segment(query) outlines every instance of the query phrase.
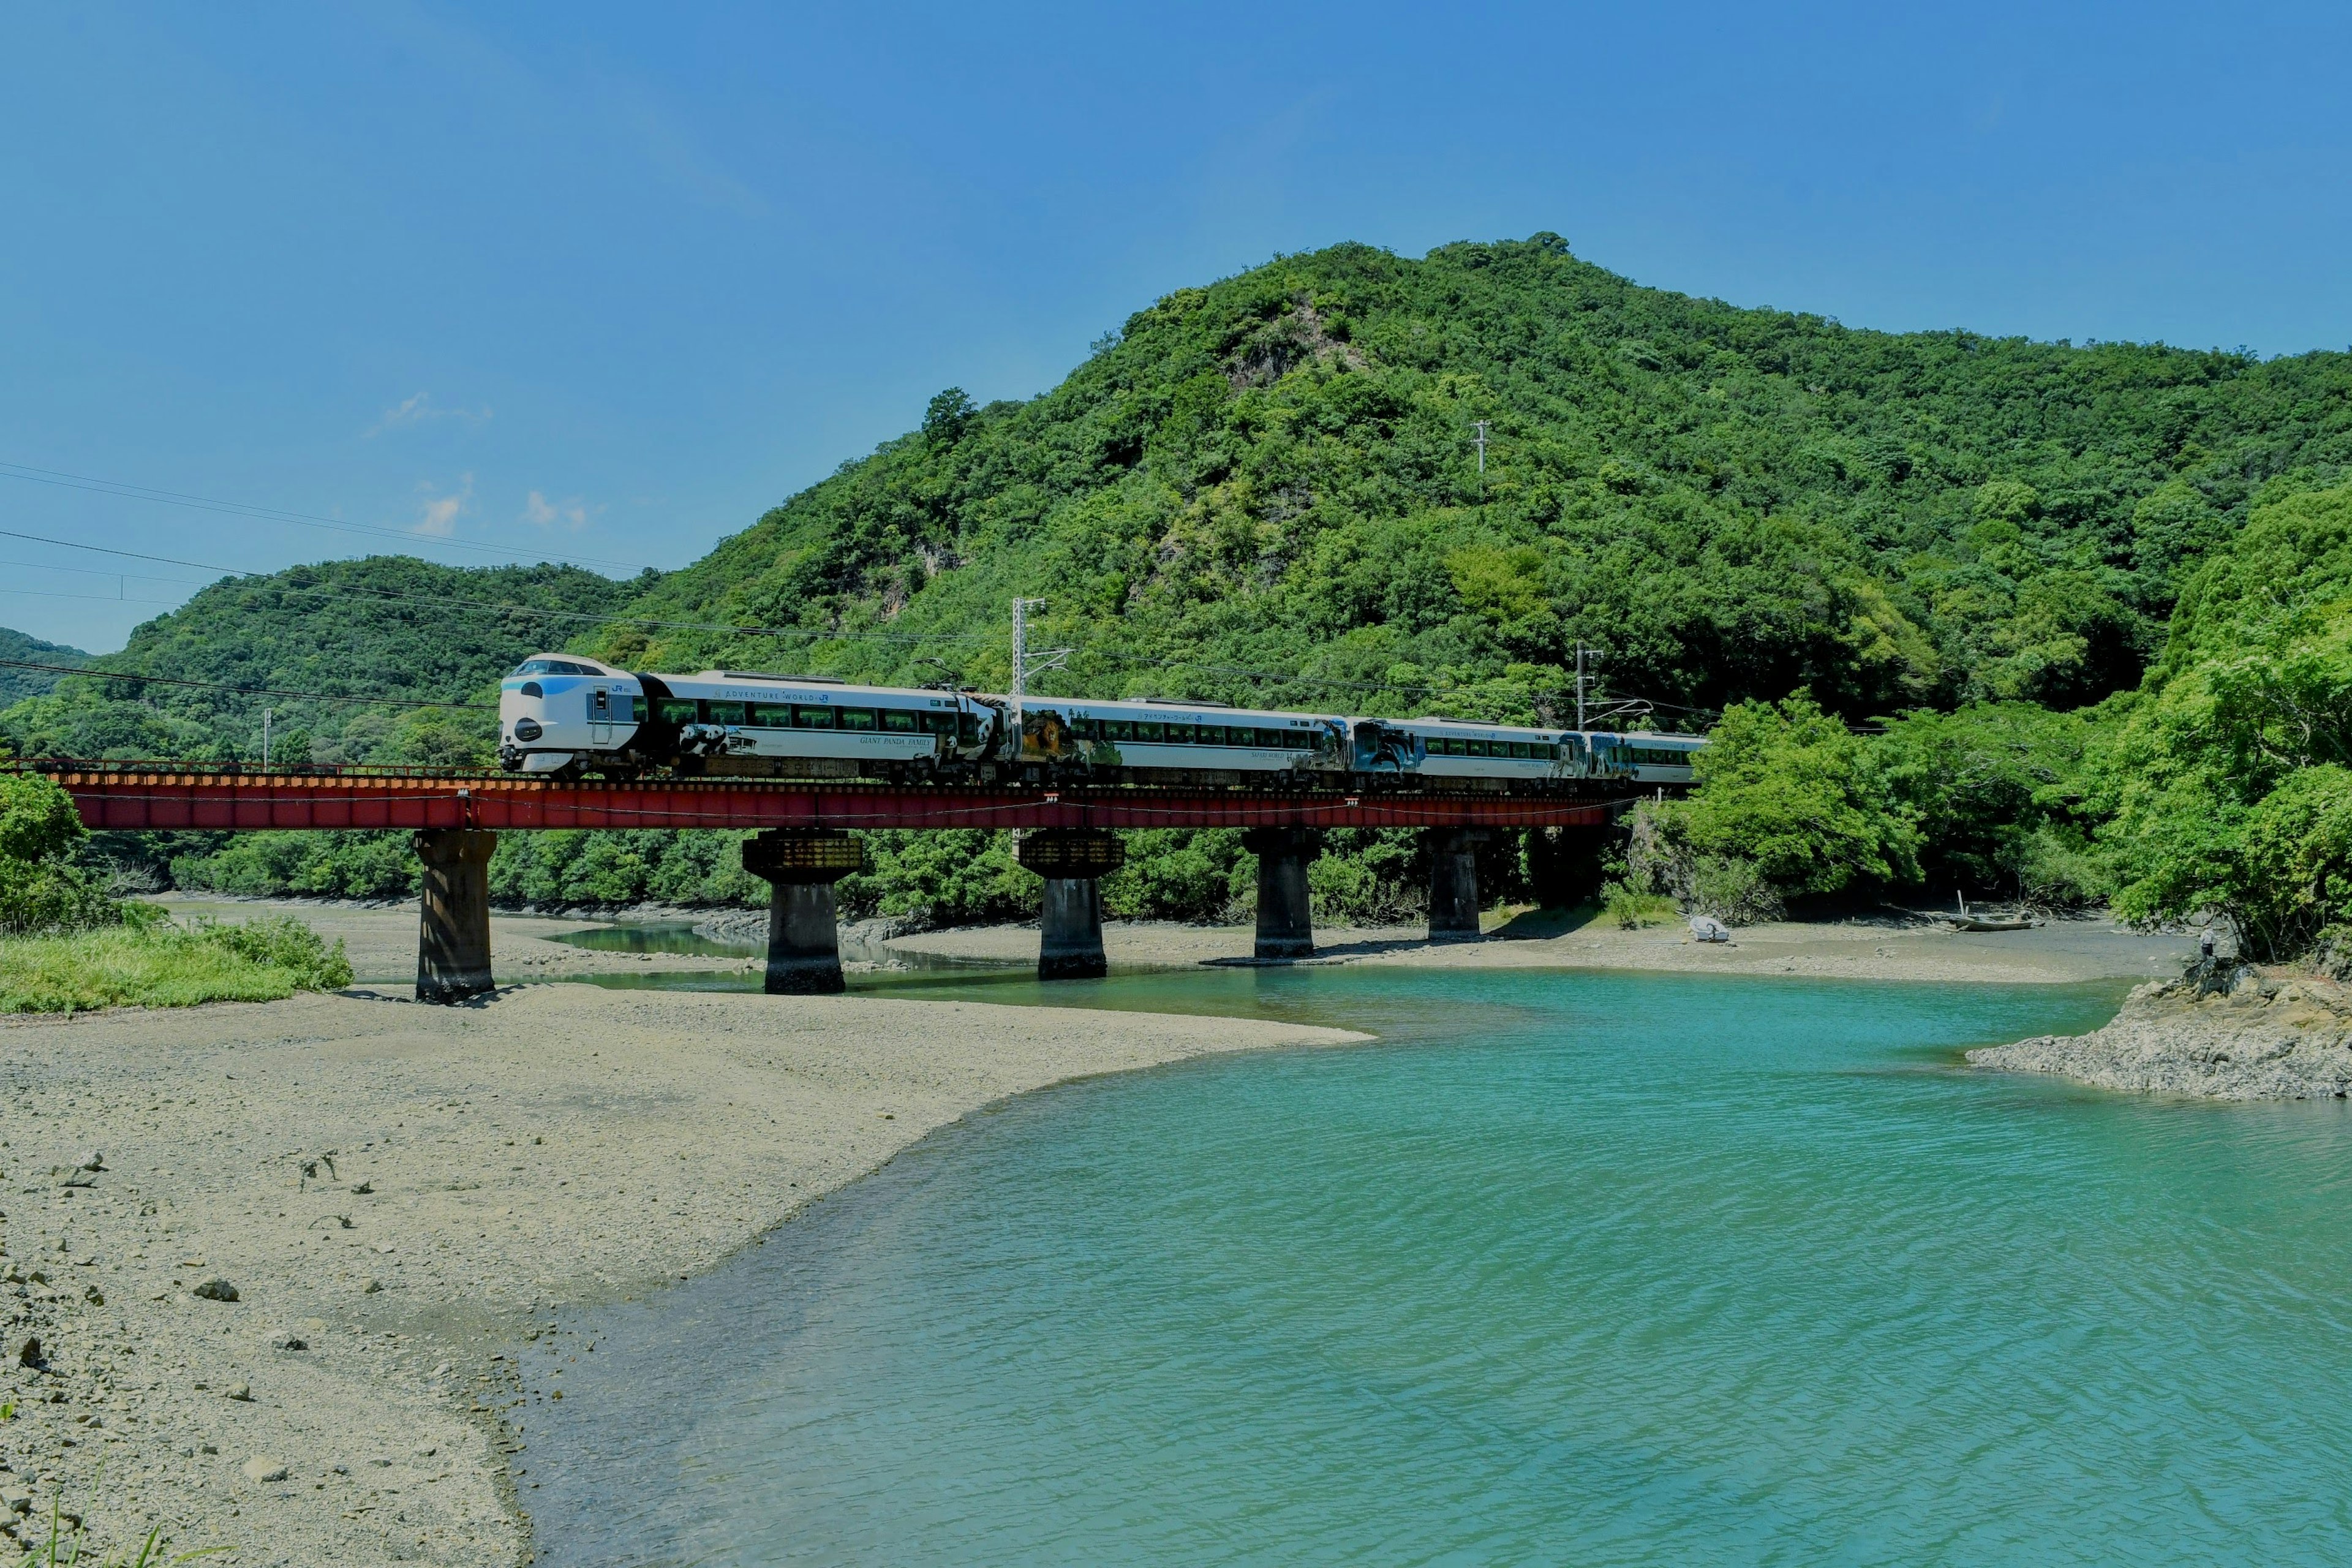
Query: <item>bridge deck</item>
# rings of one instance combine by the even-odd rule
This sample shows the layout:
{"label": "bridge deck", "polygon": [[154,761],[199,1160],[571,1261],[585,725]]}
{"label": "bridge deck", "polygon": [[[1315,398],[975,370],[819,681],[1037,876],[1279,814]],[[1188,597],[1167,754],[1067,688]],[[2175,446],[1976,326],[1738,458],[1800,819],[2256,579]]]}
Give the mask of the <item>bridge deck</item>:
{"label": "bridge deck", "polygon": [[501,773],[263,773],[149,764],[46,762],[32,764],[68,790],[92,830],[341,830],[475,827],[498,831],[575,828],[839,828],[1466,827],[1601,826],[1611,818],[1612,802],[1589,795],[1445,790],[1345,794],[1318,791],[1191,790],[1140,787],[906,786],[844,781],[718,779],[557,783]]}

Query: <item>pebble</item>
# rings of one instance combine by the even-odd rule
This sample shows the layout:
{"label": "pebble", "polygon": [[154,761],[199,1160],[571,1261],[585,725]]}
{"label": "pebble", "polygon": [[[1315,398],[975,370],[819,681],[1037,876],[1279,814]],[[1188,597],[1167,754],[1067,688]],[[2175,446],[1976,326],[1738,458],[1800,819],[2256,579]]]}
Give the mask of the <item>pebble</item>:
{"label": "pebble", "polygon": [[289,1477],[289,1466],[272,1458],[256,1457],[247,1460],[242,1467],[243,1473],[247,1479],[258,1482],[284,1481]]}
{"label": "pebble", "polygon": [[307,1341],[299,1335],[289,1331],[280,1331],[270,1336],[269,1342],[272,1348],[289,1352],[303,1352],[310,1348]]}
{"label": "pebble", "polygon": [[226,1392],[226,1397],[235,1401],[251,1403],[254,1397],[248,1383],[239,1382],[231,1384]]}
{"label": "pebble", "polygon": [[224,1302],[236,1302],[241,1299],[236,1287],[223,1279],[213,1279],[198,1285],[190,1292],[196,1298]]}

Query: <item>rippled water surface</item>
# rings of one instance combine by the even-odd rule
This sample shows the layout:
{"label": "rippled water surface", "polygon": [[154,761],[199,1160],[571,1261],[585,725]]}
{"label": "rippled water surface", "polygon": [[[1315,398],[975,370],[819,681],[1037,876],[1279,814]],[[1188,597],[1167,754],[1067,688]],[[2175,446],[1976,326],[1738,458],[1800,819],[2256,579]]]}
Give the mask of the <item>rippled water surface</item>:
{"label": "rippled water surface", "polygon": [[2115,992],[1347,968],[1113,979],[1094,1001],[1164,1006],[1173,997],[1380,1029],[1381,1045],[1225,1058],[1064,1087],[969,1120],[812,1211],[713,1276],[596,1320],[597,1352],[566,1370],[567,1403],[533,1409],[524,1481],[544,1562],[567,1564],[1020,1563],[2177,1563],[2352,1561],[2352,1354],[2346,1319],[2352,1122],[2338,1105],[2223,1106],[2128,1099],[1955,1068],[1956,1047],[2097,1022]]}

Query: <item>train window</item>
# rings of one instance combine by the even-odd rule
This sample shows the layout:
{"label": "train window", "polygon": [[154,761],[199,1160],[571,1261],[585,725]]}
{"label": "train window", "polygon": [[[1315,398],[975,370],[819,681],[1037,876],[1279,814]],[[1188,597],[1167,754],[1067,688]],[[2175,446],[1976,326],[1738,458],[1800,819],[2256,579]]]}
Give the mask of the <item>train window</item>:
{"label": "train window", "polygon": [[1140,742],[1159,743],[1162,741],[1163,726],[1160,723],[1154,722],[1138,721],[1134,726],[1136,740]]}
{"label": "train window", "polygon": [[796,706],[793,710],[793,728],[828,730],[835,728],[835,710],[825,706]]}
{"label": "train window", "polygon": [[751,705],[749,723],[754,727],[773,728],[788,728],[791,722],[790,705],[756,703]]}
{"label": "train window", "polygon": [[1286,748],[1295,750],[1313,750],[1313,734],[1306,730],[1290,730],[1283,732],[1282,739]]}
{"label": "train window", "polygon": [[1465,756],[1468,754],[1467,743],[1463,738],[1449,738],[1444,742],[1445,754],[1453,756]]}
{"label": "train window", "polygon": [[922,715],[925,731],[936,735],[953,735],[956,731],[957,713],[953,710],[932,710]]}
{"label": "train window", "polygon": [[1134,741],[1136,737],[1134,722],[1120,721],[1108,721],[1103,724],[1108,739],[1115,742]]}
{"label": "train window", "polygon": [[1223,731],[1225,744],[1232,746],[1245,747],[1251,744],[1253,740],[1253,732],[1249,728],[1228,726]]}
{"label": "train window", "polygon": [[839,710],[839,728],[848,731],[872,731],[877,729],[877,711],[871,709],[845,708]]}
{"label": "train window", "polygon": [[1514,759],[1526,760],[1532,758],[1532,749],[1529,743],[1519,742],[1509,742],[1510,754]]}
{"label": "train window", "polygon": [[698,704],[692,700],[667,699],[660,703],[660,712],[663,721],[673,724],[693,723],[698,721]]}
{"label": "train window", "polygon": [[633,696],[630,700],[630,718],[633,722],[644,723],[648,716],[648,703],[644,696]]}
{"label": "train window", "polygon": [[745,722],[745,704],[739,701],[707,701],[705,705],[705,722],[722,725],[740,725]]}
{"label": "train window", "polygon": [[1163,742],[1172,744],[1191,743],[1193,738],[1193,727],[1188,724],[1166,723],[1161,726]]}
{"label": "train window", "polygon": [[908,710],[896,709],[879,710],[880,727],[887,731],[896,733],[911,733],[918,730],[919,715]]}

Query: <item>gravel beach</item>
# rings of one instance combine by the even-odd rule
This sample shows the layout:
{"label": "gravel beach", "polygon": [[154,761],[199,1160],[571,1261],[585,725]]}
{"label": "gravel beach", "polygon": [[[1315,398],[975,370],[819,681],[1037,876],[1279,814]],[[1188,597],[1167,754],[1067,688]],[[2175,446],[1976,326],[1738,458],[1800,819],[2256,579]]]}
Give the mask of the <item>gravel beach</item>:
{"label": "gravel beach", "polygon": [[2244,967],[2206,986],[2189,980],[2153,983],[2135,989],[2116,1018],[2091,1035],[2040,1037],[1967,1053],[1971,1064],[1993,1068],[2055,1074],[2099,1088],[2224,1100],[2341,1099],[2352,1093],[2352,994],[2337,982],[2286,972]]}
{"label": "gravel beach", "polygon": [[528,1445],[533,1409],[561,1396],[562,1369],[594,1350],[566,1326],[572,1308],[652,1291],[711,1265],[928,1132],[1002,1098],[1073,1077],[1132,1069],[1204,1053],[1355,1041],[1362,1036],[1263,1022],[951,1003],[635,991],[546,984],[503,992],[476,1005],[437,1008],[365,990],[271,1003],[12,1022],[0,1028],[0,1279],[5,1359],[0,1365],[0,1506],[11,1510],[0,1563],[45,1532],[53,1505],[119,1547],[161,1526],[174,1550],[226,1549],[206,1561],[237,1564],[518,1563],[529,1552],[530,1490],[512,1490],[507,1458]]}

